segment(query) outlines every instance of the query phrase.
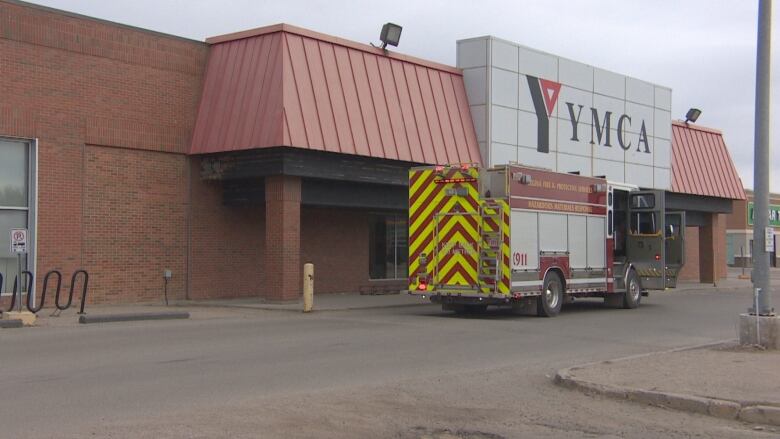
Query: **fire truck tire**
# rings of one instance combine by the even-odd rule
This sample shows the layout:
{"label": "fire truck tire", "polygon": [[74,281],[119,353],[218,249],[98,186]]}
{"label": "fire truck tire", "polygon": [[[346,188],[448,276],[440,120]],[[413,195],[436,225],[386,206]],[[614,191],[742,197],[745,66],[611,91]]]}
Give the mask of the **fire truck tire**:
{"label": "fire truck tire", "polygon": [[564,284],[560,277],[556,272],[550,271],[545,277],[541,296],[537,297],[537,315],[541,317],[553,317],[559,314],[564,298]]}
{"label": "fire truck tire", "polygon": [[623,299],[623,308],[628,309],[633,309],[639,307],[641,300],[641,294],[642,290],[640,280],[635,270],[631,269],[628,274],[626,281],[626,290]]}

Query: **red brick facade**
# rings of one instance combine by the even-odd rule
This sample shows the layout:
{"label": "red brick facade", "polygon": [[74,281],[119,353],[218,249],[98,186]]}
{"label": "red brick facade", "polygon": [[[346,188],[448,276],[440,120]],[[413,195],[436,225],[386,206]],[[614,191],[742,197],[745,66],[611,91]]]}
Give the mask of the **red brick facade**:
{"label": "red brick facade", "polygon": [[10,1],[0,2],[0,135],[38,140],[38,281],[49,269],[61,269],[68,284],[72,272],[81,266],[91,273],[91,303],[140,301],[158,298],[162,289],[162,269],[169,268],[175,273],[168,290],[173,297],[182,297],[186,285],[188,189],[189,172],[186,155],[200,95],[202,76],[208,50],[205,44]]}

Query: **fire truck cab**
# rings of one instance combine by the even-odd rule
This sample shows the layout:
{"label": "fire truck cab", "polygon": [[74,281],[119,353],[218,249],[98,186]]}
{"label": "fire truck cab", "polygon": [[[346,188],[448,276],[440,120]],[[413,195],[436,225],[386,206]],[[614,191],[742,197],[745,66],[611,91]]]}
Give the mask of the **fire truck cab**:
{"label": "fire truck cab", "polygon": [[663,190],[643,190],[631,185],[610,182],[602,178],[588,177],[511,164],[485,169],[468,164],[415,168],[410,170],[409,201],[409,292],[442,304],[443,309],[459,312],[483,310],[490,306],[521,308],[534,306],[539,316],[556,316],[564,303],[579,297],[602,297],[608,305],[635,309],[647,291],[674,287],[684,260],[683,236],[685,225],[684,213],[665,211]]}

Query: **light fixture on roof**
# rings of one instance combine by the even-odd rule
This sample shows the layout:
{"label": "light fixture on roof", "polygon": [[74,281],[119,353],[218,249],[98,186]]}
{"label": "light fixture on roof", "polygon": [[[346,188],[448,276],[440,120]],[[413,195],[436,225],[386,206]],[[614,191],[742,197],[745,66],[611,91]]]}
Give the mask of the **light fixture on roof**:
{"label": "light fixture on roof", "polygon": [[690,108],[686,114],[686,118],[685,123],[687,124],[689,121],[695,123],[701,114],[701,110],[696,108]]}
{"label": "light fixture on roof", "polygon": [[380,39],[382,42],[381,49],[385,49],[387,45],[397,47],[399,43],[402,31],[402,27],[396,24],[389,22],[383,25],[380,35]]}

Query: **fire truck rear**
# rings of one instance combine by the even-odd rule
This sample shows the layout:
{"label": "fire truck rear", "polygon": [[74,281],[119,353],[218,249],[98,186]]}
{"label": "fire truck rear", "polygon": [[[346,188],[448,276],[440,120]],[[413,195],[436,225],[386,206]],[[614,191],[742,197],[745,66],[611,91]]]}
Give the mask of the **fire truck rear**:
{"label": "fire truck rear", "polygon": [[409,193],[409,293],[428,297],[445,309],[459,312],[484,310],[488,306],[535,307],[538,316],[556,316],[564,303],[579,297],[601,297],[612,306],[636,308],[648,290],[674,287],[683,261],[684,216],[681,212],[665,212],[663,191],[645,191],[633,186],[609,182],[602,178],[586,177],[515,165],[504,165],[484,170],[472,164],[414,168],[410,170]]}

